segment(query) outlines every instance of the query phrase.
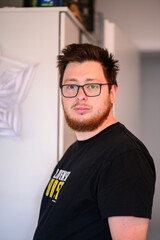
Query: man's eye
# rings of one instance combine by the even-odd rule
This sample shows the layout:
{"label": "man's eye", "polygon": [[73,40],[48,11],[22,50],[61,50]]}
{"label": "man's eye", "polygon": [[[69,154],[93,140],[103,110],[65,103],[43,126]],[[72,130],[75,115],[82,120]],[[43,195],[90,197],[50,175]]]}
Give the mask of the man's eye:
{"label": "man's eye", "polygon": [[90,88],[92,89],[96,88],[96,85],[91,85]]}
{"label": "man's eye", "polygon": [[73,89],[75,87],[72,85],[68,85],[67,88],[69,89]]}
{"label": "man's eye", "polygon": [[97,86],[96,84],[92,84],[87,86],[88,90],[94,90],[98,87]]}
{"label": "man's eye", "polygon": [[73,85],[68,85],[67,88],[69,90],[75,90],[77,86]]}

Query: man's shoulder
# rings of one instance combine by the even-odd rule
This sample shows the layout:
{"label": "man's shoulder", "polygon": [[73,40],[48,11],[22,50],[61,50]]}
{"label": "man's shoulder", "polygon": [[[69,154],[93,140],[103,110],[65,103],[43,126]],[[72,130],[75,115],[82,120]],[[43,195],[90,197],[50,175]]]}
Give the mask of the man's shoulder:
{"label": "man's shoulder", "polygon": [[105,144],[108,145],[115,150],[119,150],[120,152],[125,151],[134,150],[132,149],[143,150],[147,150],[145,146],[141,141],[139,138],[138,138],[122,124],[119,122],[117,122],[117,123],[109,127],[110,132],[110,134],[108,130],[108,133],[106,128],[106,132],[104,132],[103,140],[107,143]]}

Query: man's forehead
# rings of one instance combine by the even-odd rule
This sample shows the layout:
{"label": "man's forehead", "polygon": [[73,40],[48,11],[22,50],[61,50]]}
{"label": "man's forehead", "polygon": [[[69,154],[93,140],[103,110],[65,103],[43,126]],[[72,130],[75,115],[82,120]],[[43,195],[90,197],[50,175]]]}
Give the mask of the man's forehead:
{"label": "man's forehead", "polygon": [[100,63],[95,61],[86,61],[81,63],[77,62],[72,62],[68,64],[64,72],[63,79],[63,84],[72,83],[79,84],[83,84],[91,82],[98,83],[105,82],[106,80],[105,76],[104,75],[103,69]]}

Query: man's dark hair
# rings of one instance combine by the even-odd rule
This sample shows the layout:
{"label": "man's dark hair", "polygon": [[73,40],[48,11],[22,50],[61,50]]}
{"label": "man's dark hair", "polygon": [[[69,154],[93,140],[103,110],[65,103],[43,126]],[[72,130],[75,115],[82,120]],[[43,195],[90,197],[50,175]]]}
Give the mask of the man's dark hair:
{"label": "man's dark hair", "polygon": [[107,49],[104,49],[94,45],[90,44],[71,44],[67,46],[62,50],[62,54],[58,55],[57,60],[57,66],[59,70],[60,80],[60,86],[62,83],[64,72],[68,63],[73,62],[77,62],[81,63],[87,61],[94,61],[99,62],[102,66],[103,70],[106,80],[109,84],[109,91],[112,85],[114,85],[118,86],[116,78],[117,74],[119,70],[118,61],[114,59],[113,55],[109,53]]}

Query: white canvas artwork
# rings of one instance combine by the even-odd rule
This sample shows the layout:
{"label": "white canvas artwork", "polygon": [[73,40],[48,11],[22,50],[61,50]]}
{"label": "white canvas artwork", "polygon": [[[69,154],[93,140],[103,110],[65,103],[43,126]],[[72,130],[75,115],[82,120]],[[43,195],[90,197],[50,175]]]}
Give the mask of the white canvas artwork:
{"label": "white canvas artwork", "polygon": [[36,69],[38,64],[33,65],[31,66],[21,62],[2,56],[1,51],[0,52],[0,136],[4,136],[19,139],[21,135],[22,116],[21,115],[21,105],[27,96],[29,92],[31,84],[35,74]]}

